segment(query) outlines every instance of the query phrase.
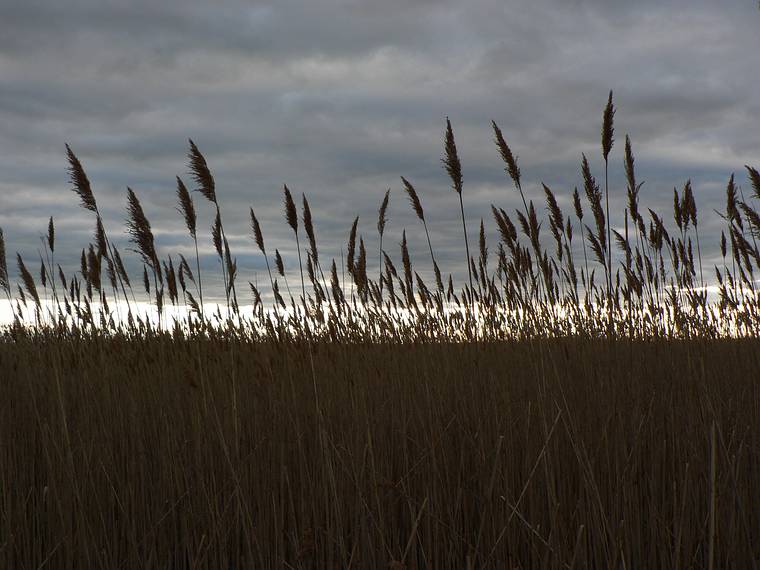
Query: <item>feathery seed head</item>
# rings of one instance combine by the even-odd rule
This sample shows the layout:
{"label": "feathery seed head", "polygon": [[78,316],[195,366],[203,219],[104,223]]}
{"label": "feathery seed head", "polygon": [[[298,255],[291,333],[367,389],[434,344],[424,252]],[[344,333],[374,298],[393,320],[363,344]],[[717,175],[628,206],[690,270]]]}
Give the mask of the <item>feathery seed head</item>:
{"label": "feathery seed head", "polygon": [[412,185],[406,178],[402,176],[401,179],[413,209],[420,220],[424,222],[425,221],[423,208],[422,207],[421,202],[415,189]]}
{"label": "feathery seed head", "polygon": [[318,264],[318,254],[311,211],[305,194],[302,194],[303,214],[303,223],[309,240],[311,252],[315,263]]}
{"label": "feathery seed head", "polygon": [[284,265],[282,257],[279,251],[276,248],[275,253],[275,263],[277,271],[279,275],[284,277],[285,274],[284,269]]}
{"label": "feathery seed head", "polygon": [[178,209],[185,219],[186,226],[192,238],[196,240],[197,221],[197,217],[193,202],[189,192],[182,180],[177,175],[176,179],[177,183],[177,196],[179,205]]}
{"label": "feathery seed head", "polygon": [[387,220],[386,215],[388,205],[389,201],[390,187],[386,192],[383,200],[379,209],[378,222],[377,226],[380,237],[382,238]]}
{"label": "feathery seed head", "polygon": [[298,233],[298,219],[296,207],[289,189],[286,184],[284,187],[284,211],[287,223],[296,234]]}
{"label": "feathery seed head", "polygon": [[463,179],[461,165],[458,155],[451,124],[448,116],[446,119],[446,129],[444,145],[444,156],[442,160],[446,170],[452,181],[452,188],[459,194],[461,194],[463,185]]}
{"label": "feathery seed head", "polygon": [[91,189],[89,180],[79,160],[67,143],[66,146],[67,156],[69,164],[68,171],[70,181],[72,185],[72,189],[80,198],[82,207],[93,212],[97,212],[97,207],[95,199]]}
{"label": "feathery seed head", "polygon": [[51,216],[49,220],[48,229],[47,240],[48,246],[51,252],[54,252],[55,248],[55,231],[53,217]]}
{"label": "feathery seed head", "polygon": [[266,255],[262,233],[259,222],[255,215],[253,208],[250,208],[251,226],[255,241],[258,247],[262,253]]}
{"label": "feathery seed head", "polygon": [[494,139],[502,159],[506,165],[505,171],[507,172],[514,182],[516,187],[519,189],[521,188],[520,175],[520,170],[517,164],[517,157],[515,157],[506,142],[504,138],[501,130],[493,120],[492,125],[494,131],[495,139]]}
{"label": "feathery seed head", "polygon": [[127,187],[128,201],[127,233],[130,235],[130,241],[136,245],[137,251],[143,259],[144,263],[149,265],[156,271],[160,271],[154,243],[154,239],[150,224],[137,197],[131,188]]}
{"label": "feathery seed head", "polygon": [[359,216],[357,216],[354,221],[351,228],[348,242],[347,247],[347,267],[349,274],[353,274],[355,266],[355,256],[356,240],[357,228]]}
{"label": "feathery seed head", "polygon": [[10,294],[10,284],[8,278],[8,273],[5,244],[3,231],[0,227],[0,287],[8,294]]}
{"label": "feathery seed head", "polygon": [[217,200],[215,192],[215,182],[205,159],[193,141],[189,138],[190,149],[188,153],[189,167],[193,178],[198,185],[197,190],[212,203],[217,204]]}
{"label": "feathery seed head", "polygon": [[612,100],[613,92],[610,90],[608,101],[604,111],[602,129],[601,135],[603,156],[606,162],[613,145],[614,139],[614,129],[613,124],[615,111]]}

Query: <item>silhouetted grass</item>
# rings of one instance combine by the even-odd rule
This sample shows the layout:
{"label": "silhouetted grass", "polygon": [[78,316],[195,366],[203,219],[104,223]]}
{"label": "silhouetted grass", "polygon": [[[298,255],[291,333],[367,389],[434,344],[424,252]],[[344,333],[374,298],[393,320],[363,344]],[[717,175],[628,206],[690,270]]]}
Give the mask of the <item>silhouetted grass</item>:
{"label": "silhouetted grass", "polygon": [[716,567],[750,568],[758,556],[760,487],[757,483],[760,391],[756,380],[760,347],[755,340],[615,341],[576,339],[488,343],[401,345],[321,343],[246,343],[217,336],[177,339],[165,334],[138,339],[69,336],[62,339],[43,333],[0,344],[0,439],[3,443],[0,465],[0,560],[5,568],[69,567],[244,568],[387,568],[394,561],[407,568],[552,567],[701,568],[713,547]]}
{"label": "silhouetted grass", "polygon": [[[293,298],[279,249],[271,272],[263,224],[250,209],[252,249],[264,256],[270,283],[263,290],[249,281],[252,311],[242,311],[235,286],[239,269],[228,245],[213,173],[199,148],[190,140],[189,169],[198,191],[215,207],[210,236],[222,270],[225,307],[204,305],[197,216],[190,190],[176,177],[178,206],[196,253],[195,263],[164,253],[135,192],[128,188],[127,233],[142,264],[142,280],[130,278],[116,244],[109,238],[83,165],[67,145],[72,189],[95,218],[94,242],[83,249],[78,270],[55,264],[56,226],[50,217],[38,271],[17,253],[18,284],[7,268],[5,235],[0,229],[0,287],[12,305],[14,322],[0,331],[0,566],[10,568],[681,568],[756,567],[760,554],[758,334],[758,300],[754,272],[760,264],[760,216],[729,177],[715,299],[708,297],[703,269],[697,205],[690,181],[674,192],[673,221],[641,206],[631,141],[626,135],[623,164],[627,183],[626,208],[619,220],[610,220],[608,170],[613,148],[615,111],[610,94],[602,119],[603,190],[582,155],[583,191],[573,190],[571,214],[546,184],[539,198],[526,194],[516,156],[494,122],[495,149],[523,204],[513,213],[493,203],[491,211],[500,241],[489,248],[484,220],[480,221],[476,257],[470,255],[464,200],[466,185],[450,121],[445,129],[443,162],[459,201],[468,273],[461,289],[438,265],[420,195],[408,178],[400,178],[415,217],[423,224],[431,260],[413,265],[404,229],[397,253],[388,249],[388,191],[379,205],[377,250],[354,222],[347,230],[346,262],[320,260],[315,221],[305,194],[300,213],[289,188],[284,186],[284,221],[294,233],[300,289]],[[753,198],[760,199],[760,173],[747,166]],[[138,298],[154,304],[157,321],[137,312]],[[377,275],[367,270],[367,243],[380,259]]]}

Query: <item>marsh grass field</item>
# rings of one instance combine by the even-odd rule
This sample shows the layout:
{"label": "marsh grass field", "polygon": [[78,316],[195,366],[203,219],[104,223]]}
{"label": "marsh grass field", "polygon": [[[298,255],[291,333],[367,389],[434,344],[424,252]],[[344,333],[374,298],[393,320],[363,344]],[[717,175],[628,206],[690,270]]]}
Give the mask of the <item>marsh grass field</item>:
{"label": "marsh grass field", "polygon": [[[280,252],[267,249],[261,224],[251,208],[251,245],[266,261],[268,288],[244,282],[227,239],[213,176],[204,156],[191,140],[188,156],[192,190],[177,176],[175,198],[197,256],[164,256],[136,193],[128,189],[127,234],[143,271],[132,276],[103,220],[83,165],[67,145],[71,187],[94,220],[94,241],[82,251],[80,268],[56,265],[55,221],[50,218],[37,265],[16,254],[17,284],[7,266],[7,237],[0,232],[0,283],[15,317],[0,337],[0,565],[4,568],[393,568],[756,568],[760,557],[760,353],[757,285],[760,173],[746,166],[751,195],[728,178],[721,236],[705,235],[690,181],[674,192],[673,211],[666,216],[640,206],[631,140],[626,135],[623,156],[627,184],[625,212],[612,225],[607,181],[615,114],[611,92],[600,126],[605,181],[598,184],[584,155],[581,162],[583,189],[571,195],[572,211],[563,213],[550,187],[539,197],[524,194],[520,168],[498,125],[492,124],[497,159],[501,159],[521,205],[513,213],[493,204],[491,212],[500,240],[489,249],[483,222],[473,231],[465,214],[466,190],[451,123],[445,125],[443,163],[459,200],[466,281],[458,284],[439,267],[420,193],[402,176],[402,189],[425,234],[430,257],[412,265],[405,231],[392,238],[385,233],[389,192],[380,199],[376,237],[358,234],[358,217],[347,231],[344,265],[321,257],[307,196],[298,207],[287,185],[283,189],[284,222],[293,232],[299,266],[285,268]],[[225,298],[213,312],[204,300],[194,195],[214,206],[211,237],[221,268]],[[710,267],[702,258],[706,240],[720,240],[721,259]],[[153,303],[155,320],[133,311],[139,300]],[[382,259],[378,273],[368,270],[368,254]]]}
{"label": "marsh grass field", "polygon": [[243,343],[222,338],[178,339],[161,335],[138,340],[115,338],[21,338],[0,348],[0,364],[6,373],[0,388],[3,566],[9,568],[267,568],[518,568],[704,568],[712,558],[714,567],[752,568],[758,556],[760,486],[758,482],[758,370],[760,346],[756,340],[626,341],[568,339],[486,343],[408,345],[313,343]]}

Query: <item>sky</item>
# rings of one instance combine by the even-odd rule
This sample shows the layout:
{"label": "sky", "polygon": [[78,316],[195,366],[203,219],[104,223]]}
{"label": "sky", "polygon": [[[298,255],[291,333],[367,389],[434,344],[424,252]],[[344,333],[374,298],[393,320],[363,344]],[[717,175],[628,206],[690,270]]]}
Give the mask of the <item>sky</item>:
{"label": "sky", "polygon": [[[402,229],[406,229],[414,261],[426,276],[426,238],[403,192],[400,176],[406,176],[419,192],[441,267],[461,282],[465,270],[459,203],[441,163],[446,116],[451,119],[464,174],[463,199],[471,244],[476,242],[480,219],[485,218],[491,251],[496,252],[497,234],[489,211],[492,203],[511,211],[521,203],[494,147],[490,121],[496,121],[518,159],[526,195],[543,209],[542,182],[550,186],[569,215],[572,188],[581,185],[580,157],[585,152],[598,179],[604,179],[599,134],[607,92],[614,90],[616,143],[610,156],[610,193],[613,228],[621,225],[625,203],[623,139],[631,136],[643,207],[652,207],[672,222],[672,191],[691,178],[702,220],[705,267],[716,257],[721,220],[713,211],[724,209],[726,184],[732,172],[748,194],[745,164],[760,166],[760,80],[756,67],[760,44],[760,10],[754,1],[474,0],[463,2],[424,0],[352,0],[206,1],[4,0],[0,31],[0,220],[14,282],[16,251],[35,266],[49,215],[54,217],[57,233],[56,258],[68,273],[76,269],[81,249],[93,240],[94,216],[80,208],[67,178],[66,142],[85,165],[110,238],[124,251],[130,249],[124,229],[127,186],[136,192],[152,224],[160,256],[194,253],[192,242],[176,209],[175,176],[180,175],[192,188],[187,166],[188,138],[196,142],[215,177],[223,221],[239,271],[238,292],[247,281],[267,283],[265,264],[250,235],[249,207],[257,212],[268,251],[281,250],[292,285],[297,280],[295,241],[282,216],[282,185],[287,184],[299,202],[305,193],[312,208],[321,257],[339,259],[355,215],[367,244],[370,268],[378,265],[377,210],[387,188],[391,190],[384,248],[397,260]],[[211,205],[195,193],[207,296],[223,294],[213,279],[219,266],[210,239]],[[138,255],[128,253],[128,268],[139,282]]]}

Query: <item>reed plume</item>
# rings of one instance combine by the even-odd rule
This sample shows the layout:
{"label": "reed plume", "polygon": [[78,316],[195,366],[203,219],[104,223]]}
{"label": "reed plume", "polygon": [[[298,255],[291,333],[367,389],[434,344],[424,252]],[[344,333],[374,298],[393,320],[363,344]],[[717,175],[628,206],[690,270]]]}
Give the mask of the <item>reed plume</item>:
{"label": "reed plume", "polygon": [[355,263],[356,239],[359,216],[356,216],[353,223],[349,234],[349,238],[347,244],[347,252],[346,265],[350,276],[354,277]]}
{"label": "reed plume", "polygon": [[390,188],[386,191],[378,212],[378,219],[377,226],[379,237],[379,283],[380,291],[382,294],[383,284],[382,276],[384,271],[382,254],[383,250],[383,239],[385,228],[387,221],[387,210],[389,202]]}
{"label": "reed plume", "polygon": [[196,261],[196,269],[198,276],[198,280],[196,284],[198,289],[199,303],[200,310],[199,314],[203,319],[203,296],[202,283],[197,234],[197,215],[191,195],[181,178],[176,176],[177,188],[178,210],[182,215],[189,233],[194,242]]}
{"label": "reed plume", "polygon": [[[159,287],[159,283],[163,283],[161,268],[155,248],[154,238],[150,224],[137,197],[132,189],[127,187],[127,208],[128,216],[126,221],[127,231],[131,241],[136,247],[134,251],[140,255],[145,266],[150,267],[153,275],[154,285],[154,291],[159,317],[159,325],[161,318],[162,294],[162,287]],[[145,268],[144,270],[144,280],[146,293],[150,295],[150,288]]]}
{"label": "reed plume", "polygon": [[90,184],[90,182],[79,160],[67,143],[66,148],[69,165],[68,169],[70,181],[72,185],[72,190],[79,196],[82,207],[96,213],[98,212],[97,206]]}
{"label": "reed plume", "polygon": [[294,232],[296,240],[299,263],[299,268],[302,287],[303,302],[306,303],[305,283],[303,271],[303,267],[300,249],[300,244],[298,230],[298,219],[297,210],[290,191],[287,185],[283,185],[284,197],[284,211],[286,222]]}
{"label": "reed plume", "polygon": [[[610,235],[611,226],[609,204],[608,162],[608,157],[613,145],[614,139],[614,129],[613,122],[615,111],[612,100],[613,92],[610,90],[607,104],[604,111],[601,133],[602,148],[602,152],[605,164],[605,193],[606,209],[607,231],[607,266],[610,270],[607,272],[608,280],[608,303],[611,304],[612,294],[611,233]],[[610,308],[610,329],[612,326],[612,317]]]}
{"label": "reed plume", "polygon": [[10,301],[10,295],[11,289],[9,279],[7,264],[5,240],[2,228],[0,228],[0,288],[3,288]]}
{"label": "reed plume", "polygon": [[26,291],[28,294],[34,301],[38,309],[41,307],[41,304],[37,289],[33,278],[23,261],[21,255],[17,253],[17,259],[18,269]]}
{"label": "reed plume", "polygon": [[297,210],[289,189],[286,184],[284,186],[284,210],[286,221],[287,223],[296,234],[298,233],[298,221]]}
{"label": "reed plume", "polygon": [[748,175],[753,189],[754,195],[756,199],[760,200],[760,172],[756,169],[750,166],[745,165],[746,170],[748,171]]}
{"label": "reed plume", "polygon": [[466,253],[466,258],[468,273],[470,291],[472,291],[472,273],[470,263],[470,258],[468,240],[462,196],[463,180],[461,165],[458,155],[453,132],[449,118],[447,116],[446,121],[446,131],[444,141],[444,157],[441,159],[452,182],[452,187],[459,197]]}
{"label": "reed plume", "polygon": [[135,251],[142,257],[143,261],[155,271],[158,269],[158,259],[155,248],[154,238],[150,224],[136,195],[132,189],[127,187],[127,207],[128,217],[126,221],[127,227],[127,232],[130,236],[130,240],[137,248]]}
{"label": "reed plume", "polygon": [[496,123],[492,119],[492,126],[494,133],[494,141],[501,157],[503,161],[506,165],[505,170],[513,181],[520,194],[526,213],[528,209],[527,203],[521,187],[521,173],[517,163],[517,157],[514,156],[510,148],[504,138],[501,130]]}
{"label": "reed plume", "polygon": [[52,254],[55,250],[55,230],[53,218],[54,217],[50,216],[48,225],[47,240],[47,244]]}
{"label": "reed plume", "polygon": [[431,241],[421,201],[415,188],[405,177],[401,176],[402,183],[409,199],[410,203],[418,218],[422,222],[426,237],[436,278],[436,283],[438,288],[438,292],[441,293],[443,289],[443,285],[439,268],[434,255]]}
{"label": "reed plume", "polygon": [[189,139],[190,149],[188,153],[188,165],[192,176],[197,185],[196,190],[215,206],[216,216],[213,229],[218,235],[211,234],[222,264],[226,301],[228,311],[232,305],[233,312],[237,312],[237,300],[232,268],[233,262],[222,221],[220,208],[217,198],[214,178],[208,166],[207,161],[193,141]]}
{"label": "reed plume", "polygon": [[317,266],[319,266],[319,260],[312,215],[308,201],[304,193],[302,194],[303,214],[303,220],[305,231],[306,231],[310,246],[311,254]]}
{"label": "reed plume", "polygon": [[202,194],[209,201],[218,206],[215,188],[215,181],[204,157],[192,139],[189,139],[190,149],[187,156],[189,161],[189,165],[192,176],[198,186],[196,190]]}
{"label": "reed plume", "polygon": [[270,281],[270,286],[274,287],[274,282],[269,265],[264,243],[263,236],[260,225],[253,208],[250,208],[251,227],[253,232],[254,240],[264,257]]}
{"label": "reed plume", "polygon": [[[85,209],[96,213],[96,232],[101,234],[99,243],[99,247],[103,255],[112,262],[113,253],[111,245],[102,223],[102,218],[97,205],[91,186],[90,182],[80,161],[67,143],[66,146],[68,165],[69,180],[72,185],[72,190],[79,196],[81,206]],[[129,309],[129,299],[127,295],[123,280],[119,277],[124,298]]]}

